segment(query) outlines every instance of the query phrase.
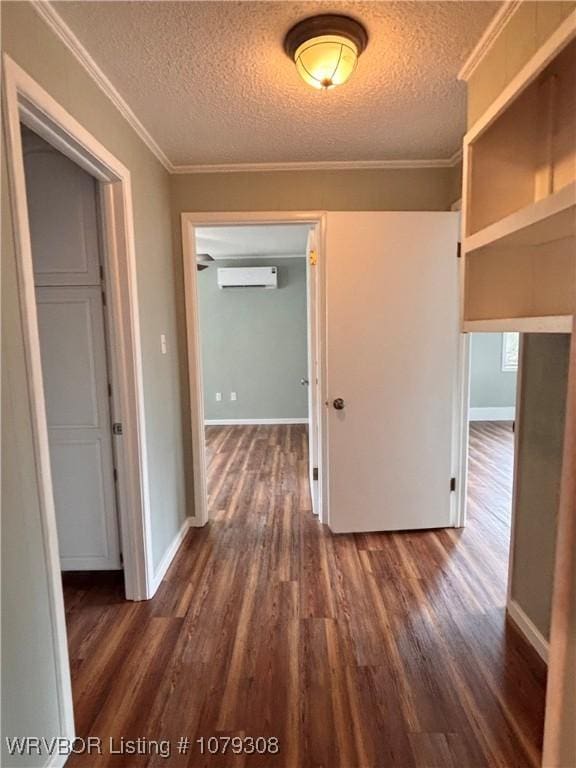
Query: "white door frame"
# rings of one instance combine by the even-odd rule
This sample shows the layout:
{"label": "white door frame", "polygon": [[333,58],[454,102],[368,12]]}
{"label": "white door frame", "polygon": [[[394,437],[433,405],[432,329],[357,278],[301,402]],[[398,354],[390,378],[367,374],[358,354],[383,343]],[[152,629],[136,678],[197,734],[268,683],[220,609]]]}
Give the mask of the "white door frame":
{"label": "white door frame", "polygon": [[307,375],[308,383],[307,387],[308,405],[308,464],[312,511],[317,517],[322,504],[321,490],[319,480],[319,468],[318,464],[320,452],[319,427],[320,411],[323,400],[320,394],[318,370],[319,364],[318,335],[317,331],[319,320],[318,307],[317,259],[316,230],[311,228],[308,235],[306,250],[306,282],[307,310],[307,348],[308,368]]}
{"label": "white door frame", "polygon": [[288,211],[284,212],[182,212],[181,217],[182,248],[185,300],[190,410],[192,441],[194,485],[194,509],[193,526],[204,526],[208,521],[206,455],[204,425],[204,401],[199,319],[197,301],[197,280],[195,238],[195,227],[207,226],[269,225],[294,223],[309,224],[315,227],[318,258],[317,267],[318,328],[317,333],[319,354],[319,390],[322,396],[317,406],[321,449],[319,457],[319,497],[322,501],[319,511],[319,521],[327,523],[328,498],[327,493],[326,430],[326,409],[320,406],[325,399],[325,345],[321,342],[325,329],[325,300],[324,283],[325,265],[324,258],[325,212],[302,212]]}
{"label": "white door frame", "polygon": [[464,527],[466,523],[467,505],[469,436],[470,363],[470,333],[460,333],[458,349],[457,378],[455,389],[455,399],[453,421],[453,449],[452,453],[453,475],[456,479],[456,486],[453,511],[454,527]]}
{"label": "white door frame", "polygon": [[23,123],[97,179],[100,189],[104,236],[104,260],[109,292],[109,320],[111,327],[110,369],[114,392],[112,419],[123,424],[123,436],[114,438],[118,467],[118,506],[120,515],[126,597],[132,600],[148,599],[153,593],[153,574],[150,532],[150,513],[136,270],[130,171],[120,162],[5,53],[3,59],[3,86],[7,165],[9,177],[24,347],[36,466],[36,477],[39,489],[45,552],[47,561],[53,629],[59,651],[57,665],[63,688],[69,675],[63,600],[42,374],[24,164],[20,128]]}

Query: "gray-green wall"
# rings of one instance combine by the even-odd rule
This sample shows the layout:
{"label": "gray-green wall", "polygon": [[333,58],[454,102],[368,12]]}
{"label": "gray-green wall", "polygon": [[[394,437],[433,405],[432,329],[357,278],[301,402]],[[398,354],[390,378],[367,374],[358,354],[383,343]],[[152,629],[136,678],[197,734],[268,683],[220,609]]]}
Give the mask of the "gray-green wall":
{"label": "gray-green wall", "polygon": [[[186,517],[182,425],[187,421],[181,406],[172,237],[170,214],[170,179],[165,170],[83,68],[27,2],[2,3],[2,51],[7,53],[130,170],[133,190],[138,302],[140,310],[153,560],[157,566]],[[56,701],[54,661],[48,610],[46,562],[42,543],[38,488],[36,481],[18,296],[9,191],[5,184],[3,167],[2,210],[2,453],[3,464],[2,493],[2,730],[5,735],[55,736],[62,733]],[[41,761],[30,757],[20,760],[10,757],[10,764],[31,766]],[[168,355],[161,355],[159,333],[167,334]]]}
{"label": "gray-green wall", "polygon": [[514,407],[516,399],[516,372],[505,371],[501,369],[502,333],[473,333],[471,337],[470,388],[470,408]]}
{"label": "gray-green wall", "polygon": [[521,376],[522,395],[518,413],[518,472],[512,553],[511,596],[547,640],[549,638],[551,601],[555,555],[556,527],[560,490],[570,339],[569,334],[525,334]]}
{"label": "gray-green wall", "polygon": [[[299,381],[307,376],[306,261],[302,258],[283,259],[273,257],[269,260],[234,260],[220,261],[198,274],[198,290],[206,419],[246,419],[307,418],[307,390]],[[278,289],[245,288],[219,289],[217,285],[217,267],[264,266],[278,267]],[[222,392],[222,402],[215,401],[215,392]],[[230,401],[230,392],[237,392],[237,401]]]}

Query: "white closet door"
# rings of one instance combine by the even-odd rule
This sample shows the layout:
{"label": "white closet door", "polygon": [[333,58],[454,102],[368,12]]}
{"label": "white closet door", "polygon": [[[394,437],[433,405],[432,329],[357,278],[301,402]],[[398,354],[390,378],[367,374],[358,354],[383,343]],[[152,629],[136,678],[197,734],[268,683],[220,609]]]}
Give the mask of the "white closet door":
{"label": "white closet door", "polygon": [[105,347],[102,298],[100,286],[37,288],[37,307],[55,503],[62,570],[94,570],[117,569],[121,568],[118,523],[116,509]]}
{"label": "white closet door", "polygon": [[98,218],[96,184],[92,177],[68,158],[30,131],[24,130],[23,135],[23,147],[35,280],[35,285],[94,285],[100,283],[99,266]]}
{"label": "white closet door", "polygon": [[451,526],[452,522],[451,467],[453,406],[456,381],[458,345],[458,298],[457,213],[328,213],[326,247],[327,363],[328,408],[329,524],[333,531],[386,531]]}

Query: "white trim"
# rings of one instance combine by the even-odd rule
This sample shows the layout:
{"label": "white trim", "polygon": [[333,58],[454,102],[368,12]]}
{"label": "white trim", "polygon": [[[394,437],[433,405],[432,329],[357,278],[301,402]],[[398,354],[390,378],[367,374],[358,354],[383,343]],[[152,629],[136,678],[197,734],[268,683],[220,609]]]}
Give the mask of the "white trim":
{"label": "white trim", "polygon": [[208,497],[206,451],[204,431],[203,426],[205,422],[204,409],[203,377],[199,320],[195,238],[188,223],[182,213],[181,220],[182,251],[184,283],[187,358],[188,364],[188,381],[190,405],[190,424],[192,439],[192,461],[194,496],[194,525],[200,527],[208,523],[208,512],[207,501]]}
{"label": "white trim", "polygon": [[527,641],[534,649],[545,663],[548,664],[549,650],[549,643],[520,606],[515,600],[510,600],[507,605],[507,614]]}
{"label": "white trim", "polygon": [[491,49],[494,43],[500,34],[520,5],[522,0],[512,0],[509,2],[504,2],[492,19],[458,73],[457,78],[459,80],[467,82],[478,66]]}
{"label": "white trim", "polygon": [[187,517],[183,522],[180,529],[174,538],[172,542],[164,554],[160,562],[155,570],[151,585],[153,594],[156,592],[166,574],[187,534],[189,529],[193,526],[193,518]]}
{"label": "white trim", "polygon": [[470,129],[464,138],[464,148],[465,154],[468,145],[477,140],[480,136],[503,112],[535,79],[555,57],[562,50],[576,37],[576,9],[567,17],[547,40],[535,53]]}
{"label": "white trim", "polygon": [[31,0],[32,7],[69,50],[102,91],[114,105],[144,143],[168,171],[172,171],[172,164],[165,154],[123,98],[118,91],[74,33],[54,8],[51,3],[46,0]]}
{"label": "white trim", "polygon": [[55,753],[48,757],[48,761],[44,764],[44,768],[63,768],[70,756],[67,754],[63,755]]}
{"label": "white trim", "polygon": [[459,342],[457,376],[453,415],[453,439],[452,459],[453,465],[452,476],[456,476],[456,489],[453,512],[453,527],[464,527],[466,523],[467,509],[469,429],[470,365],[471,336],[461,332]]}
{"label": "white trim", "polygon": [[449,163],[447,167],[455,167],[459,165],[459,164],[463,162],[463,149],[462,144],[453,154],[449,159],[448,157],[448,163]]}
{"label": "white trim", "polygon": [[520,338],[519,357],[519,364],[516,383],[516,401],[517,405],[515,417],[514,442],[511,516],[508,558],[507,587],[507,606],[512,603],[512,581],[513,577],[517,511],[518,500],[519,478],[522,467],[519,455],[519,447],[524,427],[522,410],[523,398],[523,365],[525,338],[522,334]]}
{"label": "white trim", "polygon": [[171,173],[178,175],[187,174],[253,172],[305,171],[314,170],[362,170],[395,169],[450,168],[455,166],[460,162],[463,150],[459,149],[450,158],[408,160],[404,159],[392,160],[362,160],[340,161],[314,161],[292,162],[208,164],[175,165],[171,167]]}
{"label": "white trim", "polygon": [[64,605],[53,494],[47,426],[44,396],[32,261],[20,127],[18,81],[18,74],[11,61],[4,57],[3,65],[3,106],[6,143],[6,157],[11,199],[11,211],[18,275],[18,286],[26,371],[28,386],[21,395],[27,397],[31,420],[35,475],[41,519],[43,548],[46,562],[48,600],[53,646],[60,735],[72,740],[75,735],[73,704]]}
{"label": "white trim", "polygon": [[207,426],[220,425],[271,425],[294,424],[308,424],[310,419],[301,417],[291,418],[282,418],[258,418],[220,419],[205,419],[203,423]]}
{"label": "white trim", "polygon": [[546,316],[505,318],[470,320],[464,320],[462,329],[466,332],[506,332],[510,331],[532,333],[572,333],[573,315],[564,315],[562,316]]}
{"label": "white trim", "polygon": [[[35,297],[33,268],[20,129],[21,122],[36,129],[56,148],[88,170],[100,181],[104,236],[104,257],[112,291],[109,304],[113,343],[111,347],[111,370],[114,387],[114,418],[123,423],[124,435],[115,439],[119,473],[118,502],[121,523],[126,595],[128,599],[138,600],[150,597],[152,555],[151,551],[149,497],[139,321],[136,286],[136,269],[130,172],[5,53],[3,67],[8,170],[9,174],[27,374],[30,385],[30,405],[47,563],[50,583],[50,601],[53,617],[60,696],[67,699],[69,694],[69,671],[57,535],[52,486]],[[72,718],[71,697],[62,719]]]}
{"label": "white trim", "polygon": [[[318,233],[317,241],[320,314],[322,328],[318,328],[318,338],[322,339],[324,331],[324,283],[322,261],[326,213],[310,211],[287,211],[283,212],[182,212],[181,217],[182,251],[185,297],[186,334],[188,359],[188,380],[190,400],[195,508],[194,512],[193,525],[202,526],[208,522],[206,459],[203,383],[197,295],[197,275],[194,231],[196,227],[216,226],[299,223],[315,225]],[[326,446],[323,440],[321,465],[319,473],[323,503],[327,505],[327,472],[322,470],[326,465]],[[319,369],[320,387],[323,402],[326,398],[324,390],[325,374],[325,347],[321,343],[322,359]],[[326,409],[321,408],[321,434],[326,435]],[[325,521],[322,508],[319,519]]]}
{"label": "white trim", "polygon": [[514,406],[507,406],[505,407],[470,407],[468,421],[514,421],[516,410]]}

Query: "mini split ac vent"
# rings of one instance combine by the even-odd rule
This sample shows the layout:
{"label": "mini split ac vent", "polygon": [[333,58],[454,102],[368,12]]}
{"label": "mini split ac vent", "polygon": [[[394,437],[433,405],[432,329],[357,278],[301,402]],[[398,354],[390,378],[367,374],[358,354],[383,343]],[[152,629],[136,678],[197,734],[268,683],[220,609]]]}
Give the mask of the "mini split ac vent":
{"label": "mini split ac vent", "polygon": [[225,267],[217,269],[217,279],[219,288],[243,288],[248,287],[277,289],[277,267]]}

